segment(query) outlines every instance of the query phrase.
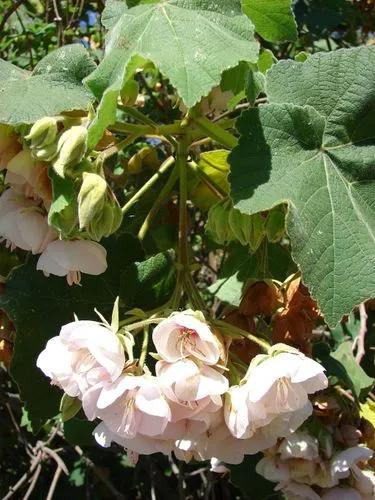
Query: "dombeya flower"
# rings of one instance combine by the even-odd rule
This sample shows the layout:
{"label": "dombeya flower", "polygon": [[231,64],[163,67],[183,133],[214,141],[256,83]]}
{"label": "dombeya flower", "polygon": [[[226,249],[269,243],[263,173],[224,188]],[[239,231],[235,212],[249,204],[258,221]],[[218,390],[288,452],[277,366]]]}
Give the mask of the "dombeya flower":
{"label": "dombeya flower", "polygon": [[166,396],[173,401],[188,401],[188,402],[200,400],[208,396],[222,395],[228,390],[229,384],[227,378],[222,375],[219,371],[209,366],[185,358],[174,363],[170,363],[163,361],[158,361],[156,365],[156,374]]}
{"label": "dombeya flower", "polygon": [[0,197],[0,237],[6,240],[8,246],[13,249],[17,247],[35,254],[43,252],[46,248],[57,236],[53,229],[48,226],[47,217],[41,213],[34,202],[25,198],[11,189],[7,189]]}
{"label": "dombeya flower", "polygon": [[297,350],[285,346],[288,352],[282,352],[283,346],[279,344],[271,347],[271,355],[265,358],[255,357],[251,365],[246,383],[249,387],[249,400],[254,403],[261,402],[266,409],[268,413],[276,414],[298,410],[308,402],[308,395],[324,389],[328,386],[328,380],[324,373],[324,368],[320,364],[306,356]]}
{"label": "dombeya flower", "polygon": [[66,276],[69,285],[75,284],[79,284],[81,280],[81,273],[95,275],[99,275],[105,272],[107,268],[106,255],[106,251],[104,247],[95,242],[85,240],[63,241],[59,240],[49,244],[38,260],[37,269],[43,271],[46,276],[53,274],[59,276]]}
{"label": "dombeya flower", "polygon": [[163,433],[171,417],[171,412],[168,404],[160,389],[157,378],[149,376],[133,376],[124,374],[114,382],[106,384],[103,388],[100,384],[96,387],[92,387],[83,397],[83,407],[87,417],[91,420],[98,417],[102,420],[110,431],[124,439],[133,439],[139,434],[150,436],[157,436]]}
{"label": "dombeya flower", "polygon": [[51,379],[51,383],[61,387],[69,396],[82,398],[86,391],[93,386],[101,387],[108,381],[113,382],[118,379],[123,370],[125,362],[124,349],[119,339],[114,332],[107,327],[97,322],[91,321],[76,321],[63,326],[59,335],[49,340],[46,346],[37,359],[37,366]]}
{"label": "dombeya flower", "polygon": [[171,363],[189,357],[193,357],[207,364],[212,365],[217,364],[221,355],[222,347],[220,341],[207,324],[202,313],[188,310],[183,312],[174,313],[168,318],[157,325],[153,332],[153,340],[158,353],[163,360]]}

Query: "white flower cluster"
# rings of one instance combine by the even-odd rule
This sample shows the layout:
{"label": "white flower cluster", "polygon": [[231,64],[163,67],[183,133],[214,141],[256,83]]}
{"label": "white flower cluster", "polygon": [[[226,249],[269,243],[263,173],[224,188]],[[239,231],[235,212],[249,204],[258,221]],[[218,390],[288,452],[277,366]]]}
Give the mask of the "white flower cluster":
{"label": "white flower cluster", "polygon": [[268,355],[256,356],[242,385],[229,388],[226,364],[226,350],[221,336],[211,329],[201,313],[189,311],[175,313],[159,323],[153,331],[153,341],[159,357],[155,369],[155,374],[134,372],[134,363],[127,362],[120,338],[109,326],[89,321],[77,321],[63,327],[59,336],[51,339],[39,357],[37,363],[47,376],[70,396],[79,398],[88,420],[99,418],[101,422],[94,431],[97,441],[104,447],[116,442],[134,454],[173,453],[184,461],[216,459],[229,463],[240,463],[246,454],[251,454],[275,445],[278,439],[291,435],[311,414],[312,408],[308,395],[327,387],[327,380],[320,365],[297,351],[283,345],[274,346]]}
{"label": "white flower cluster", "polygon": [[106,250],[95,241],[81,240],[64,241],[59,239],[59,235],[48,223],[48,212],[51,206],[52,198],[51,182],[48,176],[48,164],[34,159],[30,149],[23,149],[16,135],[12,132],[0,130],[0,170],[6,170],[5,179],[6,190],[0,195],[0,241],[5,241],[7,247],[13,250],[17,248],[40,255],[37,265],[37,269],[43,271],[46,276],[53,274],[59,276],[66,276],[69,285],[78,284],[81,278],[81,273],[96,275],[103,273],[107,269]]}
{"label": "white flower cluster", "polygon": [[289,500],[371,500],[375,498],[375,474],[366,463],[374,456],[372,450],[363,446],[355,446],[335,452],[330,450],[323,455],[320,449],[318,440],[304,431],[299,431],[283,440],[276,446],[266,451],[265,456],[257,465],[256,471],[270,481],[277,482],[276,490],[282,490]]}

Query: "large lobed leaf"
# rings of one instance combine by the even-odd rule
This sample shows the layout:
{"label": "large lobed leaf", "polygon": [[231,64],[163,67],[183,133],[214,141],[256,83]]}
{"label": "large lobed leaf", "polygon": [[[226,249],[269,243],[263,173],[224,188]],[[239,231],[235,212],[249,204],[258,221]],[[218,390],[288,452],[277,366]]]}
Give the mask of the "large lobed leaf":
{"label": "large lobed leaf", "polygon": [[92,98],[88,90],[83,87],[82,80],[92,72],[96,66],[86,50],[79,44],[65,46],[52,52],[39,62],[32,72],[23,70],[6,61],[0,60],[0,122],[13,125],[33,123],[44,116],[53,116],[62,112],[87,109]]}
{"label": "large lobed leaf", "polygon": [[168,0],[138,5],[129,9],[123,1],[111,0],[103,14],[103,21],[106,27],[110,29],[107,39],[106,56],[95,72],[87,78],[86,83],[98,99],[102,98],[97,119],[93,125],[95,140],[99,138],[105,127],[115,119],[117,97],[124,83],[129,76],[130,65],[134,56],[140,56],[155,63],[160,70],[170,81],[187,107],[192,107],[215,86],[219,84],[223,71],[234,66],[241,60],[256,62],[258,55],[258,45],[254,38],[253,26],[241,9],[240,0],[222,0],[216,3],[209,0]]}
{"label": "large lobed leaf", "polygon": [[242,0],[242,7],[244,12],[251,20],[254,24],[257,32],[265,39],[272,42],[279,41],[297,40],[297,27],[291,6],[292,0]]}
{"label": "large lobed leaf", "polygon": [[242,135],[239,145],[230,156],[232,194],[236,207],[245,213],[252,214],[285,202],[289,204],[287,228],[292,243],[294,259],[302,270],[304,279],[312,294],[316,298],[329,325],[333,326],[358,303],[375,294],[375,47],[363,47],[341,50],[326,54],[316,54],[303,63],[284,61],[277,64],[268,73],[268,96],[271,104],[250,110],[239,117],[238,128]]}

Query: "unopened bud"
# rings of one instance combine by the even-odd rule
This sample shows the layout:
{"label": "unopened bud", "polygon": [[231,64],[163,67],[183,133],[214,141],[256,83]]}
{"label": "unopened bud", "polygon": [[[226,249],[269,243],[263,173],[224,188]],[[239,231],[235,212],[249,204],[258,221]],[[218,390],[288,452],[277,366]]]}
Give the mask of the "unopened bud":
{"label": "unopened bud", "polygon": [[83,182],[78,197],[78,204],[79,224],[81,229],[87,227],[91,222],[102,210],[105,204],[107,189],[107,183],[100,175],[85,172],[83,175]]}
{"label": "unopened bud", "polygon": [[282,207],[278,207],[275,209],[271,210],[267,218],[265,227],[266,231],[267,239],[272,243],[276,243],[280,241],[283,236],[285,232],[285,213]]}
{"label": "unopened bud", "polygon": [[87,129],[82,126],[73,126],[62,134],[58,142],[57,151],[58,149],[58,159],[54,162],[53,167],[57,174],[64,178],[67,168],[79,163],[83,158],[87,150]]}
{"label": "unopened bud", "polygon": [[32,151],[32,155],[34,159],[46,162],[50,162],[51,161],[56,157],[57,153],[57,143],[53,143],[43,148],[33,149]]}
{"label": "unopened bud", "polygon": [[94,218],[87,229],[87,231],[91,239],[98,241],[100,241],[103,237],[107,237],[114,233],[120,226],[122,221],[122,211],[116,199],[113,196],[113,199],[108,198],[101,212],[98,216]]}
{"label": "unopened bud", "polygon": [[44,148],[54,142],[57,136],[58,129],[57,128],[57,122],[56,118],[50,117],[44,117],[36,122],[32,127],[29,133],[25,138],[26,140],[31,141],[31,148]]}
{"label": "unopened bud", "polygon": [[229,214],[230,214],[232,205],[229,199],[225,199],[220,201],[211,207],[208,214],[208,218],[206,226],[206,230],[211,236],[218,244],[225,244],[233,240],[234,236],[229,224]]}
{"label": "unopened bud", "polygon": [[123,87],[120,93],[121,100],[124,106],[126,106],[130,107],[135,105],[139,92],[139,87],[138,83],[134,80],[131,79],[126,82]]}

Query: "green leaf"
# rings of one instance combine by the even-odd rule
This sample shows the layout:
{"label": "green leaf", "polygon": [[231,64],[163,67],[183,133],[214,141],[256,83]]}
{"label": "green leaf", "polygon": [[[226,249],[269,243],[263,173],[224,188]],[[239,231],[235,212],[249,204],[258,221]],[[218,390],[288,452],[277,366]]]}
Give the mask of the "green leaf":
{"label": "green leaf", "polygon": [[72,179],[68,177],[64,178],[60,176],[51,168],[49,170],[49,176],[51,180],[52,188],[52,203],[48,215],[48,223],[60,232],[66,238],[74,228],[78,220],[78,214],[77,193]]}
{"label": "green leaf", "polygon": [[69,396],[68,394],[64,393],[61,400],[60,405],[61,418],[64,423],[74,417],[80,410],[82,406],[81,402],[78,398]]}
{"label": "green leaf", "polygon": [[374,384],[374,379],[368,376],[366,373],[356,361],[353,355],[352,348],[352,342],[348,341],[343,343],[342,343],[336,351],[332,353],[332,357],[343,365],[353,385],[354,390],[357,397],[362,400],[367,396]]}
{"label": "green leaf", "polygon": [[127,233],[118,238],[110,237],[105,244],[108,254],[108,270],[98,277],[84,275],[80,286],[69,287],[64,278],[50,276],[46,278],[41,271],[36,271],[36,258],[32,258],[24,265],[14,270],[6,284],[4,293],[0,295],[0,306],[8,315],[15,325],[16,333],[15,353],[11,368],[11,373],[18,385],[22,399],[25,403],[34,431],[38,430],[46,419],[57,415],[61,393],[56,387],[51,386],[49,379],[36,367],[36,359],[50,338],[59,334],[61,326],[74,320],[74,313],[81,319],[98,319],[94,311],[95,307],[103,314],[110,318],[114,301],[119,294],[122,271],[131,263],[143,259],[143,252],[137,239]]}
{"label": "green leaf", "polygon": [[258,54],[258,43],[254,40],[253,26],[242,12],[239,0],[222,0],[216,3],[209,0],[167,0],[162,2],[140,5],[127,10],[123,5],[123,12],[115,25],[113,19],[121,13],[119,2],[111,2],[103,15],[107,26],[111,28],[107,38],[107,48],[105,57],[97,69],[85,80],[88,86],[98,99],[103,98],[95,125],[97,137],[104,128],[115,120],[117,98],[124,83],[130,76],[129,66],[134,56],[140,56],[153,62],[170,81],[187,107],[192,107],[215,86],[219,85],[222,72],[226,69],[236,66],[241,59],[256,62]]}
{"label": "green leaf", "polygon": [[86,50],[78,44],[64,46],[52,52],[39,62],[32,72],[22,70],[8,62],[0,60],[0,122],[13,125],[33,123],[42,117],[58,115],[62,112],[88,109],[92,97],[82,84],[82,80],[92,72],[96,66]]}
{"label": "green leaf", "polygon": [[236,207],[248,214],[257,213],[282,203],[288,203],[287,231],[291,239],[293,257],[300,269],[313,297],[317,299],[328,324],[333,327],[356,305],[375,294],[375,218],[374,189],[375,171],[374,166],[375,144],[374,130],[375,122],[375,47],[362,47],[311,56],[305,63],[291,61],[278,63],[268,73],[268,96],[271,104],[244,112],[236,124],[242,136],[239,146],[230,155],[232,196]]}
{"label": "green leaf", "polygon": [[[267,244],[267,257],[265,258],[260,249],[256,254],[251,254],[247,248],[240,245],[235,245],[232,247],[228,257],[224,264],[216,282],[208,288],[208,291],[213,294],[221,301],[236,307],[240,304],[245,286],[249,279],[261,280],[265,278],[275,279],[282,282],[295,271],[295,267],[287,251],[279,245]],[[267,261],[267,269],[264,269],[264,262]]]}
{"label": "green leaf", "polygon": [[251,20],[254,23],[256,31],[266,40],[273,42],[278,41],[293,41],[297,39],[297,27],[291,6],[291,0],[242,0],[242,7],[244,12]]}
{"label": "green leaf", "polygon": [[121,290],[121,296],[130,306],[147,309],[152,309],[162,305],[167,302],[170,297],[175,285],[176,275],[176,271],[174,257],[174,253],[171,251],[155,255],[147,260],[142,262],[137,262],[131,265],[123,271],[123,276]]}

